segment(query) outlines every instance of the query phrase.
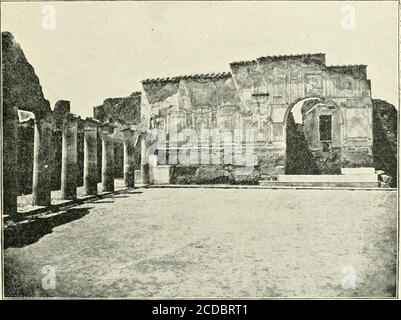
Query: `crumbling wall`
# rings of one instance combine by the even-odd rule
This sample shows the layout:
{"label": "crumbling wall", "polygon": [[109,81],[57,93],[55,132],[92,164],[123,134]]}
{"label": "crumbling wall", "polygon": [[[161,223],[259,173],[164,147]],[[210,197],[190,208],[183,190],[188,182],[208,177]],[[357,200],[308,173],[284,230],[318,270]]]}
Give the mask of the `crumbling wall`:
{"label": "crumbling wall", "polygon": [[3,101],[5,105],[17,109],[29,111],[34,113],[36,117],[41,117],[51,112],[49,101],[45,99],[39,80],[32,65],[27,60],[19,44],[14,39],[11,33],[7,32],[2,32],[2,58],[3,96]]}
{"label": "crumbling wall", "polygon": [[373,159],[376,170],[381,170],[391,177],[390,187],[397,187],[397,109],[392,105],[383,100],[375,99],[373,101]]}
{"label": "crumbling wall", "polygon": [[[331,154],[324,154],[314,151],[317,161],[324,171],[339,172],[339,167],[367,167],[372,166],[372,107],[370,81],[367,77],[366,65],[338,66],[325,66],[325,54],[314,54],[310,55],[297,55],[262,57],[255,60],[231,63],[230,66],[243,106],[252,106],[252,94],[265,93],[270,94],[266,101],[266,105],[271,106],[271,113],[270,118],[274,128],[273,137],[273,142],[282,142],[281,147],[285,148],[284,135],[280,132],[284,129],[285,113],[298,102],[309,97],[315,97],[321,100],[326,100],[335,104],[339,107],[344,118],[344,122],[342,126],[341,149],[334,145]],[[325,165],[330,162],[333,164],[332,169]]]}
{"label": "crumbling wall", "polygon": [[109,98],[105,100],[101,106],[94,107],[94,118],[98,120],[103,123],[108,122],[114,122],[118,123],[122,125],[129,125],[138,124],[141,119],[141,92],[134,92],[127,97],[115,98]]}
{"label": "crumbling wall", "polygon": [[176,165],[172,166],[171,177],[170,183],[175,184],[227,184],[250,185],[256,185],[260,179],[260,173],[258,167],[255,167],[253,171],[246,174],[241,173],[241,167],[227,164],[228,165],[208,165],[182,166]]}
{"label": "crumbling wall", "polygon": [[315,161],[315,157],[314,153],[310,149],[310,143],[304,133],[304,128],[302,124],[297,124],[295,121],[292,113],[290,113],[287,120],[287,126],[286,143],[285,174],[298,174],[302,175],[315,174],[320,174],[321,171]]}
{"label": "crumbling wall", "polygon": [[[93,108],[94,118],[103,123],[112,122],[116,127],[116,131],[134,125],[138,125],[141,121],[141,92],[134,92],[127,97],[109,98],[105,99],[102,105]],[[114,176],[117,178],[123,178],[124,166],[124,153],[123,144],[121,141],[121,136],[114,138]],[[98,168],[98,181],[101,181],[102,163],[102,141],[99,132],[98,134],[97,152]],[[136,148],[134,158],[138,160],[140,156],[140,149]],[[137,165],[139,169],[139,164],[137,161]]]}
{"label": "crumbling wall", "polygon": [[[34,69],[27,60],[20,46],[9,32],[2,32],[2,79],[3,145],[3,162],[3,183],[2,188],[7,192],[3,192],[4,214],[15,214],[17,205],[17,194],[23,192],[29,192],[28,188],[22,187],[24,183],[29,182],[33,158],[29,161],[24,158],[28,154],[22,154],[22,150],[18,151],[18,109],[33,112],[37,118],[41,118],[50,113],[50,104],[44,97],[40,83]],[[29,144],[31,132],[27,129],[27,133],[22,135],[28,140],[25,146],[20,145],[21,148],[25,148],[29,153]],[[27,180],[22,180],[22,172],[28,173]]]}
{"label": "crumbling wall", "polygon": [[227,108],[231,108],[228,116],[232,117],[231,113],[239,113],[239,100],[236,94],[237,92],[232,78],[229,73],[220,73],[216,74],[208,74],[184,76],[171,78],[146,80],[142,82],[144,90],[151,107],[151,128],[157,128],[167,130],[175,125],[178,129],[187,128],[198,130],[202,128],[221,127],[228,124],[231,130],[234,126],[239,129],[239,123],[227,123],[228,118],[225,112]]}
{"label": "crumbling wall", "polygon": [[[298,102],[313,97],[337,106],[341,112],[334,114],[334,140],[324,152],[322,142],[315,141],[319,129],[314,123],[316,119],[316,111],[311,113],[309,117],[315,117],[306,126],[306,138],[311,140],[310,152],[321,173],[338,174],[342,166],[349,167],[372,166],[372,107],[370,85],[365,65],[339,66],[326,66],[325,53],[296,55],[263,57],[253,60],[230,63],[231,74],[218,74],[181,76],[172,78],[143,80],[142,84],[152,109],[151,128],[167,129],[175,121],[178,128],[191,128],[197,130],[201,128],[218,128],[221,132],[226,130],[254,128],[255,155],[258,159],[259,171],[261,175],[272,176],[285,173],[286,134],[284,131],[287,112]],[[315,173],[316,169],[311,165],[310,171]]]}

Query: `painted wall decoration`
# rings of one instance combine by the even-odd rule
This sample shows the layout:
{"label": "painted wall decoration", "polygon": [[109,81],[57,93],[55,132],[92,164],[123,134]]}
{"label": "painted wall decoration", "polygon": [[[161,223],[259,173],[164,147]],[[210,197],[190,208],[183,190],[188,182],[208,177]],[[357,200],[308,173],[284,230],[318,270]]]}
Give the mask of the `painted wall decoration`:
{"label": "painted wall decoration", "polygon": [[[192,75],[161,79],[146,79],[142,83],[149,101],[154,119],[160,119],[151,123],[155,126],[165,125],[168,117],[169,124],[174,123],[181,128],[185,126],[198,131],[205,128],[215,128],[227,131],[238,129],[243,130],[243,137],[248,128],[254,128],[254,143],[266,149],[272,149],[274,155],[265,156],[267,151],[260,152],[259,163],[261,167],[268,167],[268,173],[284,172],[283,158],[286,152],[286,116],[295,103],[311,97],[320,103],[327,102],[336,106],[341,117],[334,115],[334,136],[339,138],[332,147],[348,150],[341,154],[344,166],[364,165],[369,166],[371,162],[372,132],[372,104],[370,88],[370,81],[367,77],[366,65],[338,66],[325,66],[325,54],[307,54],[303,55],[275,56],[263,57],[249,61],[235,62],[230,64],[230,72],[211,74]],[[369,151],[359,156],[357,165],[350,153],[359,148],[364,148]],[[314,136],[319,127],[307,125],[307,129],[315,131],[306,136]],[[311,142],[314,149],[328,147]],[[265,95],[265,99],[257,98]]]}

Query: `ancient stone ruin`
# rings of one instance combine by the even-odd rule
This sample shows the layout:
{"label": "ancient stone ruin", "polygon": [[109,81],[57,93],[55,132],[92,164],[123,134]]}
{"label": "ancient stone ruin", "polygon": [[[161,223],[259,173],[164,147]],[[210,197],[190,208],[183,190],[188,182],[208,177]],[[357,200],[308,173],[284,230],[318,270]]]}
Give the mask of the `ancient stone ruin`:
{"label": "ancient stone ruin", "polygon": [[61,199],[77,199],[77,187],[84,186],[85,195],[96,195],[98,191],[97,184],[102,181],[102,192],[114,192],[114,178],[123,176],[126,187],[134,187],[135,157],[135,146],[138,136],[137,128],[140,118],[141,93],[135,92],[127,97],[105,100],[103,105],[94,108],[94,117],[84,119],[70,112],[70,101],[58,100],[52,111],[49,102],[44,98],[39,80],[33,68],[26,59],[23,51],[10,33],[2,32],[3,79],[3,133],[4,149],[3,174],[4,215],[17,218],[17,196],[32,193],[32,206],[51,206],[51,190],[61,190]]}
{"label": "ancient stone ruin", "polygon": [[[324,183],[338,185],[347,184],[371,187],[396,185],[397,143],[397,112],[393,105],[371,98],[371,83],[367,76],[367,65],[326,66],[324,53],[262,57],[255,60],[230,63],[230,72],[142,80],[144,93],[134,92],[126,97],[105,99],[102,105],[93,108],[93,117],[84,119],[70,112],[70,101],[58,100],[52,109],[43,94],[39,80],[19,45],[10,33],[2,32],[3,73],[3,198],[5,216],[17,217],[17,196],[31,193],[34,206],[50,206],[52,190],[61,190],[62,199],[77,199],[77,187],[83,186],[87,195],[97,195],[97,183],[102,182],[102,192],[114,192],[114,178],[123,178],[126,187],[134,187],[136,179],[145,184],[185,184],[216,183],[277,185]],[[179,157],[173,161],[174,152],[188,150],[201,158],[201,151],[220,159],[236,154],[238,145],[244,148],[252,146],[255,159],[251,171],[244,171],[244,164],[231,162],[183,164]],[[200,135],[204,129],[217,129],[223,133],[233,135],[235,131],[240,132],[241,141],[223,141],[218,149],[198,143],[188,145],[185,140],[174,143],[171,137],[173,128],[179,132],[188,129]],[[150,133],[154,128],[166,133],[165,145],[151,146]],[[247,135],[250,128],[253,134],[250,140]],[[145,116],[142,110],[151,110]]]}
{"label": "ancient stone ruin", "polygon": [[[371,97],[371,83],[367,76],[367,65],[326,66],[324,53],[262,57],[255,60],[230,63],[230,72],[171,77],[173,78],[146,79],[142,83],[151,111],[150,127],[170,131],[174,126],[179,130],[190,128],[200,134],[205,128],[231,132],[239,130],[244,138],[247,129],[254,129],[253,141],[240,141],[243,147],[252,143],[257,160],[252,174],[241,175],[241,165],[206,165],[202,164],[190,166],[177,163],[169,166],[170,177],[165,182],[186,183],[256,183],[260,181],[266,185],[273,181],[289,179],[289,175],[298,175],[297,182],[303,183],[301,176],[310,175],[324,175],[359,174],[371,174],[372,180],[367,179],[365,186],[377,184],[374,171],[384,165],[379,151],[382,138],[384,145],[391,135],[395,137],[396,109],[389,104],[385,108],[391,115],[379,125],[377,116],[373,117],[375,104]],[[395,173],[395,139],[391,139],[392,149],[385,148],[392,154],[390,163],[385,171]],[[177,150],[185,143],[178,142]],[[380,129],[387,131],[384,135],[379,133]],[[391,117],[393,125],[387,125]],[[192,149],[201,150],[198,145]]]}

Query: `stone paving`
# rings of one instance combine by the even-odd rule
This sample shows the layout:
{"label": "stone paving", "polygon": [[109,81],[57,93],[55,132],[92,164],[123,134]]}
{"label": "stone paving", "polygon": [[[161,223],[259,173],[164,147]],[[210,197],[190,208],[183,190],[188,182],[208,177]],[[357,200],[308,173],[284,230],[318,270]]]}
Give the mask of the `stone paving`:
{"label": "stone paving", "polygon": [[[230,189],[141,188],[126,193],[84,204],[74,208],[85,213],[82,218],[57,227],[33,244],[20,248],[5,249],[5,295],[83,297],[129,297],[133,298],[192,297],[392,297],[395,291],[397,236],[397,193],[392,191]],[[56,288],[46,290],[42,289],[42,269],[46,264],[56,268]],[[355,279],[355,287],[343,285],[347,279]]]}

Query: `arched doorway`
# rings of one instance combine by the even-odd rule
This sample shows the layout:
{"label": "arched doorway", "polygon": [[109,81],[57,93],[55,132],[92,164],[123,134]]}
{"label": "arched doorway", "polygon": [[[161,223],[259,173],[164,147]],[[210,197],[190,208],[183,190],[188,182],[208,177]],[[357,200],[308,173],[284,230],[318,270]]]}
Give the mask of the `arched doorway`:
{"label": "arched doorway", "polygon": [[308,97],[299,100],[290,106],[287,110],[284,117],[285,153],[285,174],[309,175],[314,174],[341,174],[341,155],[343,124],[343,116],[338,106],[332,101],[319,97]]}

